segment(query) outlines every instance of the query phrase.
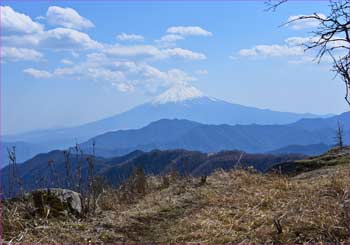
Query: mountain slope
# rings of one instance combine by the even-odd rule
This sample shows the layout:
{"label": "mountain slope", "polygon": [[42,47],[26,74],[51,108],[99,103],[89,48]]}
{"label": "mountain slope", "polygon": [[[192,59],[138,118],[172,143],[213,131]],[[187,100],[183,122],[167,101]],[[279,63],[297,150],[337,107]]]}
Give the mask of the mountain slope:
{"label": "mountain slope", "polygon": [[217,171],[207,177],[204,184],[200,178],[183,177],[173,175],[147,176],[145,193],[131,192],[131,199],[125,199],[134,182],[129,182],[129,188],[109,188],[98,197],[98,211],[79,219],[69,216],[57,218],[38,218],[28,200],[15,200],[2,203],[3,240],[6,244],[14,241],[28,244],[43,243],[78,244],[90,242],[96,244],[136,244],[140,243],[157,244],[188,244],[192,243],[221,244],[299,244],[310,243],[349,244],[350,240],[348,231],[349,221],[346,214],[350,211],[348,190],[350,183],[347,164],[331,166],[324,157],[324,166],[320,169],[293,176],[277,174],[263,174],[238,169],[227,171]]}
{"label": "mountain slope", "polygon": [[314,156],[304,159],[282,163],[272,166],[272,168],[268,169],[268,172],[279,172],[283,174],[295,175],[306,172],[326,167],[338,165],[348,165],[350,161],[350,147],[345,147],[342,149],[338,148],[334,148],[326,152],[322,155]]}
{"label": "mountain slope", "polygon": [[[267,152],[293,145],[299,145],[300,152],[296,147],[293,152],[303,153],[303,149],[310,145],[322,144],[331,145],[336,144],[334,139],[336,127],[338,121],[344,124],[344,135],[345,143],[350,143],[350,123],[346,125],[349,112],[341,115],[332,117],[328,119],[310,119],[313,123],[310,123],[305,119],[288,125],[238,125],[234,126],[226,125],[207,125],[185,120],[171,120],[165,119],[154,122],[147,126],[136,130],[123,130],[106,133],[93,138],[81,145],[86,152],[91,152],[92,141],[96,141],[96,151],[98,155],[107,157],[124,154],[136,150],[140,150],[149,151],[155,149],[183,149],[207,152],[215,152],[223,150],[230,150],[235,149],[250,152]],[[324,128],[313,126],[319,120],[323,121]]]}
{"label": "mountain slope", "polygon": [[[250,154],[239,151],[233,151],[221,152],[214,154],[208,154],[196,151],[176,150],[169,150],[165,151],[155,150],[150,152],[135,151],[121,157],[107,158],[97,157],[94,163],[94,172],[96,176],[103,176],[108,183],[115,186],[121,183],[130,176],[133,170],[137,167],[142,168],[148,174],[152,175],[166,173],[173,171],[183,174],[190,174],[196,176],[209,174],[218,169],[233,169],[238,163],[244,167],[253,166],[260,171],[264,171],[274,165],[283,162],[305,158],[303,155],[295,154],[288,154],[275,156],[270,154]],[[40,154],[25,162],[17,165],[16,174],[23,184],[23,188],[26,190],[49,187],[55,187],[74,188],[78,182],[77,172],[79,164],[81,165],[82,183],[86,186],[88,177],[89,165],[87,161],[88,155],[78,155],[78,161],[73,151],[69,158],[68,165],[63,151],[56,150],[45,154]],[[10,166],[6,166],[0,171],[2,172],[1,185],[5,194],[8,194]],[[69,177],[67,179],[67,168]]]}
{"label": "mountain slope", "polygon": [[294,153],[298,153],[311,156],[315,155],[319,155],[327,151],[331,148],[331,145],[327,145],[323,143],[319,143],[321,144],[302,145],[290,145],[271,151],[268,153],[275,154],[283,154]]}
{"label": "mountain slope", "polygon": [[[227,102],[217,99],[205,96],[195,88],[187,86],[183,87],[179,86],[170,89],[150,102],[143,104],[123,113],[104,119],[74,127],[58,129],[34,131],[18,135],[3,136],[3,140],[8,142],[21,141],[43,145],[50,150],[57,149],[61,149],[75,144],[76,140],[82,142],[90,138],[103,133],[123,129],[137,129],[145,126],[154,121],[162,119],[185,119],[206,124],[228,124],[232,125],[239,124],[282,124],[291,123],[303,118],[312,118],[318,116],[310,114],[301,114],[285,112],[280,112],[244,106]],[[42,152],[48,150],[43,148]]]}

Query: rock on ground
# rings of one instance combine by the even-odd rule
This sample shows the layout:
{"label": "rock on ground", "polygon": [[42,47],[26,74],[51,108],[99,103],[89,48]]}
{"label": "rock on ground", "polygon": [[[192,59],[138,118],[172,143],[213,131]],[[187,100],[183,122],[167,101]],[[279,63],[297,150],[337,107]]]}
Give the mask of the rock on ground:
{"label": "rock on ground", "polygon": [[39,189],[34,191],[30,193],[30,197],[32,200],[34,206],[38,213],[44,216],[51,216],[56,217],[62,215],[68,214],[72,214],[75,216],[81,216],[83,210],[82,203],[82,199],[80,194],[71,190],[66,189],[54,188],[48,189]]}

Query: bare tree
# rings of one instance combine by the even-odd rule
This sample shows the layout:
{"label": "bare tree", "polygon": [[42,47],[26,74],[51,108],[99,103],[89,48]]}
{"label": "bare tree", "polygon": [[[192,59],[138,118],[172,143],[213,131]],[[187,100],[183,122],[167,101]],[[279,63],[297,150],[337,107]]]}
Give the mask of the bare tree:
{"label": "bare tree", "polygon": [[343,127],[339,121],[338,120],[337,127],[336,135],[335,139],[336,137],[337,146],[341,149],[343,148],[344,136],[344,132]]}
{"label": "bare tree", "polygon": [[66,174],[65,178],[66,182],[65,184],[68,189],[71,187],[71,169],[70,156],[71,152],[70,154],[70,149],[63,151],[64,155],[64,159]]}
{"label": "bare tree", "polygon": [[278,1],[268,0],[266,1],[265,2],[266,7],[267,5],[267,9],[265,10],[270,11],[274,11],[282,4],[288,1],[289,0],[280,0]]}
{"label": "bare tree", "polygon": [[[81,161],[83,156],[83,152],[80,148],[79,144],[77,142],[74,148],[75,148],[76,157],[77,167],[76,172],[77,176],[77,180],[78,182],[76,187],[78,192],[81,193],[82,193],[82,161]],[[81,157],[79,159],[79,152]]]}
{"label": "bare tree", "polygon": [[[350,67],[350,0],[330,0],[329,3],[330,12],[326,15],[315,13],[308,15],[299,16],[287,22],[286,24],[290,24],[292,22],[296,22],[304,20],[313,20],[319,23],[318,27],[311,33],[313,34],[303,45],[306,51],[314,50],[316,53],[315,58],[319,63],[325,56],[331,59],[333,63],[333,70],[336,76],[339,76],[344,83],[345,87],[345,99],[350,107],[350,73],[349,75]],[[268,0],[266,3],[268,10],[274,10],[282,4],[289,0],[277,0],[279,1]]]}
{"label": "bare tree", "polygon": [[94,167],[96,158],[95,153],[95,147],[96,143],[95,140],[93,140],[92,145],[92,156],[88,156],[86,160],[87,160],[88,166],[88,185],[87,206],[87,210],[90,210],[90,200],[92,197],[92,204],[93,212],[95,212],[96,206],[96,199],[95,186],[94,184],[95,180],[94,175],[95,175],[94,171]]}
{"label": "bare tree", "polygon": [[16,148],[17,147],[13,146],[11,151],[8,147],[7,149],[9,162],[8,171],[8,197],[9,195],[10,199],[15,192],[16,186]]}

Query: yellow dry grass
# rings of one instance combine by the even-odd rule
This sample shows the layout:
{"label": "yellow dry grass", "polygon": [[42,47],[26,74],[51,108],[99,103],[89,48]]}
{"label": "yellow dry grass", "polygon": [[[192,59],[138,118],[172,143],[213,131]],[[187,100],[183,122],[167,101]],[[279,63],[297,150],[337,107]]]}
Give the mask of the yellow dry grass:
{"label": "yellow dry grass", "polygon": [[350,182],[348,165],[338,165],[317,170],[292,177],[288,177],[280,175],[260,174],[242,170],[235,170],[227,172],[218,171],[208,177],[206,185],[199,185],[199,179],[187,178],[179,178],[171,182],[168,187],[162,187],[161,178],[155,177],[148,177],[149,187],[148,193],[142,198],[131,204],[120,204],[112,192],[100,199],[101,209],[96,214],[82,220],[66,219],[31,219],[25,216],[26,212],[24,204],[5,205],[3,211],[4,241],[15,243],[199,243],[338,243],[349,243]]}

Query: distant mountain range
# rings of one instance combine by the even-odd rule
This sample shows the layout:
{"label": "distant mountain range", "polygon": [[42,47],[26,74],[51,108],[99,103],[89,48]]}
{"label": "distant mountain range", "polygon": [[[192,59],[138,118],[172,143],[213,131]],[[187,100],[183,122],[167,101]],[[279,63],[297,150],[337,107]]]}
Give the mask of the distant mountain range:
{"label": "distant mountain range", "polygon": [[[318,118],[323,116],[311,114],[303,114],[284,112],[279,112],[270,110],[244,106],[205,96],[199,91],[193,87],[187,86],[178,86],[170,89],[159,96],[152,101],[141,105],[123,113],[101,120],[79,126],[67,128],[35,131],[16,135],[6,135],[2,137],[3,142],[9,145],[17,145],[18,152],[22,151],[30,154],[18,154],[18,161],[25,160],[38,153],[56,149],[62,149],[74,145],[76,141],[83,142],[92,137],[111,131],[126,129],[138,129],[160,119],[185,119],[205,124],[226,124],[233,125],[240,124],[244,125],[255,124],[270,125],[291,123],[304,118]],[[21,147],[25,147],[25,149],[20,150]]]}
{"label": "distant mountain range", "polygon": [[318,144],[304,145],[290,145],[271,151],[268,153],[275,154],[285,154],[298,153],[306,155],[311,156],[319,155],[331,149],[333,145],[329,145],[322,143]]}
{"label": "distant mountain range", "polygon": [[[228,170],[238,165],[242,167],[254,166],[258,170],[263,172],[277,164],[304,158],[304,156],[299,154],[276,155],[266,154],[250,154],[239,151],[226,151],[213,154],[202,153],[197,151],[175,150],[171,150],[163,151],[156,150],[149,152],[135,151],[121,157],[108,158],[97,157],[94,163],[94,171],[96,175],[103,176],[108,183],[112,185],[117,185],[129,177],[136,167],[143,168],[146,174],[160,174],[175,171],[181,174],[187,174],[195,176],[207,175],[218,169]],[[77,182],[77,170],[78,162],[81,162],[83,181],[86,184],[88,173],[88,165],[86,161],[87,155],[79,155],[77,159],[73,151],[69,159],[70,179],[76,181],[67,186],[66,177],[66,164],[63,151],[56,150],[51,152],[38,155],[22,164],[18,164],[16,174],[22,182],[25,190],[50,187],[60,187],[73,188]],[[8,184],[9,166],[1,169],[2,175],[1,181],[4,193],[8,193]]]}
{"label": "distant mountain range", "polygon": [[229,125],[208,125],[186,120],[172,119],[174,120],[165,119],[154,122],[140,129],[130,130],[122,130],[106,133],[93,138],[86,142],[80,145],[85,151],[91,153],[92,142],[95,141],[97,155],[107,157],[126,154],[135,150],[149,151],[155,149],[167,150],[168,149],[182,149],[206,152],[216,152],[224,150],[240,150],[252,153],[272,152],[277,153],[293,153],[300,152],[312,155],[328,150],[330,146],[335,144],[335,134],[338,120],[344,125],[344,139],[346,144],[350,143],[350,112],[326,119],[304,119],[294,123],[285,125],[237,125],[233,126]]}

